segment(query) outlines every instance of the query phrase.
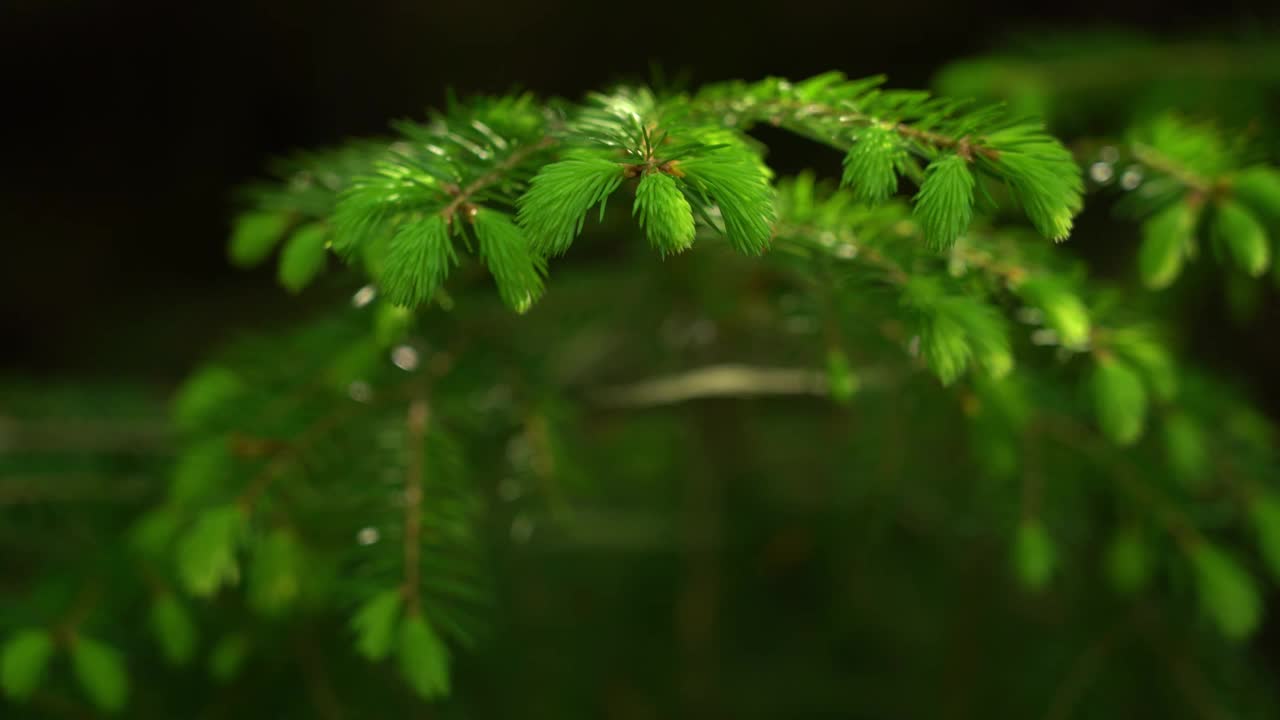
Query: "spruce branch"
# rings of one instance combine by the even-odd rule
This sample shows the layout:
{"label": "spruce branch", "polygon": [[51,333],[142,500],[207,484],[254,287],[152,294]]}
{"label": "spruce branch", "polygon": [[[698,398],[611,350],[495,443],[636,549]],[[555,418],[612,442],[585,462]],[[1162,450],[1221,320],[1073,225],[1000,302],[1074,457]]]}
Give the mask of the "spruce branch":
{"label": "spruce branch", "polygon": [[[700,112],[741,131],[763,121],[847,152],[844,181],[857,187],[869,198],[883,197],[887,186],[883,169],[908,170],[903,155],[906,151],[930,163],[931,168],[953,157],[1008,185],[1041,234],[1057,241],[1068,237],[1074,216],[1082,207],[1083,182],[1071,154],[1036,121],[1013,118],[997,107],[970,109],[967,102],[931,97],[926,93],[878,90],[883,76],[848,82],[841,74],[829,73],[795,84],[773,77],[755,84],[731,83],[710,86],[686,101],[688,112],[696,118]],[[946,194],[967,197],[967,202],[944,207],[947,225],[966,226],[964,208],[973,205],[973,183],[951,172]],[[946,245],[948,238],[941,236],[935,242]],[[896,135],[898,142],[885,142],[890,135]]]}
{"label": "spruce branch", "polygon": [[[729,83],[674,96],[626,86],[573,103],[515,95],[456,102],[372,148],[315,155],[262,191],[233,240],[235,258],[256,263],[281,246],[281,281],[298,291],[323,269],[326,244],[345,257],[365,286],[342,308],[238,350],[196,376],[174,404],[180,444],[170,493],[129,532],[151,595],[173,592],[169,570],[201,596],[235,583],[246,560],[249,609],[263,614],[262,587],[291,587],[299,619],[351,613],[355,649],[372,662],[396,653],[407,687],[428,700],[448,693],[450,648],[475,647],[492,599],[484,558],[538,563],[537,553],[506,552],[505,544],[572,545],[667,552],[672,534],[659,513],[575,512],[580,499],[596,504],[701,463],[708,449],[731,458],[758,430],[725,435],[725,399],[767,398],[751,414],[803,411],[807,398],[832,398],[853,411],[831,414],[831,453],[789,452],[788,432],[812,446],[809,418],[761,425],[760,477],[811,465],[817,478],[856,466],[896,480],[927,470],[949,480],[991,479],[976,494],[960,482],[882,484],[845,490],[814,483],[792,501],[876,516],[871,530],[939,541],[1012,529],[1011,556],[1024,584],[1058,600],[1082,586],[1053,577],[1091,561],[1080,528],[1106,527],[1087,513],[1121,498],[1120,538],[1141,557],[1147,525],[1193,579],[1202,606],[1225,639],[1253,632],[1263,605],[1235,533],[1220,533],[1219,484],[1198,484],[1215,469],[1226,476],[1266,563],[1280,567],[1280,501],[1266,490],[1274,475],[1274,430],[1246,413],[1249,403],[1175,358],[1149,305],[1091,280],[1077,261],[996,215],[980,197],[1017,204],[1042,236],[1066,236],[1081,196],[1075,159],[1039,125],[997,110],[827,75],[800,82]],[[1125,146],[1149,174],[1134,197],[1153,213],[1144,234],[1144,277],[1152,287],[1171,284],[1193,250],[1197,228],[1250,274],[1266,269],[1280,202],[1280,176],[1201,130],[1165,122]],[[840,187],[826,187],[808,174],[776,181],[760,142],[743,133],[770,123],[844,152]],[[546,280],[547,257],[568,251],[597,209],[610,232],[630,214],[632,235],[667,259],[606,267],[598,256],[563,263],[565,278]],[[43,478],[41,450],[65,448],[122,455],[127,435],[43,443],[0,421],[0,475]],[[36,553],[9,584],[22,589],[61,548],[30,542],[30,512],[8,531]],[[1105,650],[1087,650],[1058,687],[1058,713],[1091,676]],[[482,514],[468,471],[493,480],[494,512]],[[315,686],[349,680],[302,668],[320,711],[336,712]],[[733,536],[695,533],[694,554],[733,547]],[[681,421],[691,405],[710,444],[690,442]],[[465,284],[487,272],[498,292],[480,295]],[[104,585],[104,606],[130,604],[135,598]],[[899,544],[886,559],[896,569],[917,558]],[[1141,567],[1137,580],[1120,593],[1163,578]],[[640,378],[600,388],[583,377]],[[605,202],[621,195],[625,210],[606,217]],[[253,650],[269,662],[279,650],[263,642]],[[896,200],[904,177],[920,188]]]}
{"label": "spruce branch", "polygon": [[[824,74],[806,83],[830,83],[830,88],[822,87],[815,95],[832,97],[827,101],[803,98],[806,82],[798,87],[783,79],[769,79],[753,85],[733,84],[708,88],[690,102],[690,112],[695,116],[708,116],[742,130],[762,122],[809,136],[846,151],[850,144],[845,131],[865,128],[887,130],[919,146],[932,149],[953,151],[971,162],[977,155],[997,160],[1000,152],[980,137],[958,135],[917,127],[906,121],[893,121],[891,110],[896,102],[884,103],[884,114],[878,114],[858,109],[859,101],[875,104],[878,86],[887,80],[883,75],[844,83],[842,77]],[[895,100],[902,96],[890,96]]]}

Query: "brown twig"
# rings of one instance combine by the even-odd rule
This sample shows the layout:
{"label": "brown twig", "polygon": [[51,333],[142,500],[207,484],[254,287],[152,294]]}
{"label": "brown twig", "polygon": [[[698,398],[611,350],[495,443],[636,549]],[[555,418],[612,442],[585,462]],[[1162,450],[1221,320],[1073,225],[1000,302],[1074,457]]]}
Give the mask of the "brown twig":
{"label": "brown twig", "polygon": [[423,497],[423,479],[425,460],[424,440],[429,422],[429,409],[425,399],[417,398],[410,403],[406,419],[406,445],[408,452],[404,496],[404,583],[402,590],[408,612],[412,614],[418,612],[420,576],[421,508]]}
{"label": "brown twig", "polygon": [[459,210],[467,210],[469,220],[474,214],[475,209],[470,203],[475,194],[502,180],[508,171],[522,162],[532,154],[552,146],[559,141],[554,137],[549,135],[536,142],[517,149],[487,172],[463,187],[453,189],[454,198],[440,211],[443,218],[450,224]]}
{"label": "brown twig", "polygon": [[1209,720],[1225,720],[1228,716],[1227,712],[1219,705],[1213,696],[1212,689],[1201,670],[1192,661],[1185,651],[1185,647],[1174,642],[1168,635],[1166,624],[1157,615],[1157,610],[1150,606],[1144,606],[1137,616],[1142,630],[1158,656],[1166,661],[1183,695],[1196,710],[1200,716]]}
{"label": "brown twig", "polygon": [[308,636],[304,633],[297,636],[295,644],[295,652],[313,705],[318,715],[325,720],[341,720],[345,715],[323,662],[323,655],[317,652]]}
{"label": "brown twig", "polygon": [[1125,637],[1132,629],[1132,619],[1125,616],[1115,620],[1105,631],[1085,648],[1075,660],[1070,671],[1065,674],[1054,693],[1052,701],[1044,716],[1044,720],[1064,720],[1069,717],[1072,709],[1090,682],[1102,668],[1119,640]]}
{"label": "brown twig", "polygon": [[[753,111],[759,119],[782,128],[789,122],[800,122],[807,117],[831,118],[843,125],[864,127],[878,124],[905,138],[941,149],[953,149],[967,161],[972,162],[977,155],[992,160],[998,159],[999,151],[984,144],[981,139],[967,136],[957,137],[915,128],[905,123],[890,124],[866,113],[821,103],[796,101],[788,99],[771,99],[757,103]],[[711,114],[723,114],[727,110],[709,102],[704,110]]]}

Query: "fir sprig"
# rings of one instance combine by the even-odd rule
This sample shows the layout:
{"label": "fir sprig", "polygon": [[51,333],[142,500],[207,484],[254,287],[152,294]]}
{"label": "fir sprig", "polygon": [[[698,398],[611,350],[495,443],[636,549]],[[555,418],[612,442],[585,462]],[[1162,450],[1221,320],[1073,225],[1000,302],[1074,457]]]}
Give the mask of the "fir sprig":
{"label": "fir sprig", "polygon": [[[992,178],[1007,183],[1039,231],[1050,239],[1061,240],[1069,235],[1073,217],[1080,209],[1083,184],[1071,154],[1036,121],[1015,119],[996,107],[972,109],[963,101],[931,97],[926,93],[880,89],[882,76],[851,81],[833,72],[795,84],[773,77],[757,83],[729,83],[707,87],[688,101],[691,113],[717,117],[730,126],[745,129],[762,122],[788,129],[847,152],[844,180],[869,199],[881,199],[889,186],[888,169],[898,174],[911,171],[908,155],[927,162],[949,155],[959,156]],[[949,218],[949,225],[967,225],[959,215]]]}
{"label": "fir sprig", "polygon": [[1191,122],[1175,114],[1161,114],[1130,130],[1127,147],[1133,160],[1148,173],[1139,191],[1126,198],[1129,212],[1142,220],[1142,241],[1137,258],[1140,277],[1149,288],[1160,289],[1173,285],[1186,263],[1201,252],[1201,242],[1211,242],[1216,256],[1227,260],[1243,274],[1255,277],[1267,272],[1280,239],[1280,169],[1251,161],[1252,155],[1240,141],[1229,141],[1222,131],[1208,124]]}

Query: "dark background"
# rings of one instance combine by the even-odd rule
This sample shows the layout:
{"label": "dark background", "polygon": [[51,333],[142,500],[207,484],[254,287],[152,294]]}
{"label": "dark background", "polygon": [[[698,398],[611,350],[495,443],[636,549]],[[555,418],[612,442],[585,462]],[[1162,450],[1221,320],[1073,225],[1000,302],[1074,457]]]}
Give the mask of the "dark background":
{"label": "dark background", "polygon": [[[226,265],[224,248],[236,185],[259,174],[271,155],[384,131],[390,118],[420,115],[452,86],[461,94],[522,88],[574,97],[618,78],[644,78],[653,64],[700,81],[778,74],[799,77],[834,68],[853,76],[885,72],[894,86],[923,87],[946,61],[998,48],[1011,31],[1120,25],[1169,34],[1275,27],[1280,2],[1169,3],[1163,0],[1113,0],[1070,3],[768,2],[662,4],[555,0],[509,4],[369,1],[331,4],[290,0],[209,3],[6,0],[0,3],[0,45],[5,121],[0,197],[0,376],[115,375],[172,382],[212,347],[246,328],[261,328],[300,309],[275,286],[270,269],[241,274]],[[839,158],[785,142],[772,158],[785,171],[811,162],[837,169]]]}

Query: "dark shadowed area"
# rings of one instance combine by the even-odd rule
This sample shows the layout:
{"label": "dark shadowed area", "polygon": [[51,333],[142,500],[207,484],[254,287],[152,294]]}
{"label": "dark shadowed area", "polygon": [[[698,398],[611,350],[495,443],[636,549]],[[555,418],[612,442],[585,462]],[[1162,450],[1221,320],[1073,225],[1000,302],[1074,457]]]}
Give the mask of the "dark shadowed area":
{"label": "dark shadowed area", "polygon": [[[564,0],[523,3],[409,2],[310,3],[287,0],[206,4],[19,0],[6,4],[0,28],[0,62],[8,69],[5,118],[10,126],[0,196],[0,231],[10,254],[0,268],[0,332],[4,338],[0,367],[38,372],[126,373],[172,380],[231,331],[297,312],[296,303],[283,303],[267,272],[239,273],[226,264],[224,248],[237,186],[259,175],[268,159],[293,150],[335,144],[346,138],[384,133],[391,118],[414,117],[443,102],[448,87],[462,95],[520,88],[572,97],[615,80],[663,76],[697,82],[776,75],[800,77],[836,68],[853,77],[885,72],[895,87],[923,87],[946,61],[995,49],[1016,32],[1121,26],[1168,35],[1268,27],[1277,14],[1271,2],[1172,3],[1149,0],[1048,4],[799,2],[688,3],[635,6]],[[774,138],[773,164],[784,171],[816,165],[838,172],[835,158],[792,138]],[[1213,348],[1257,342],[1249,333],[1215,325],[1206,329],[1206,350],[1215,361],[1230,361]],[[1256,370],[1280,361],[1276,342],[1265,339],[1245,362]],[[1078,241],[1105,257],[1109,242],[1085,238]],[[1269,383],[1273,404],[1280,385]]]}

